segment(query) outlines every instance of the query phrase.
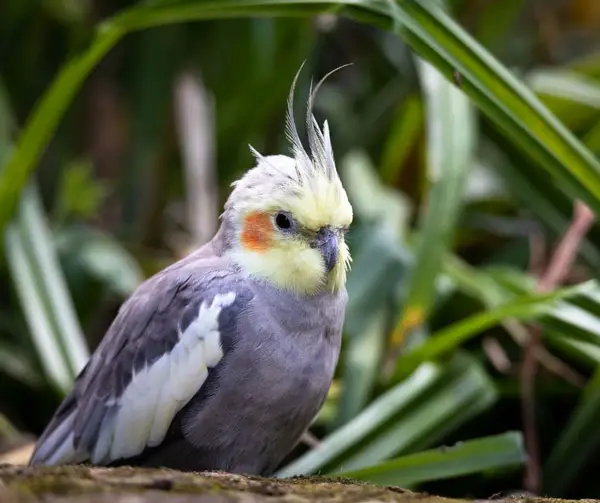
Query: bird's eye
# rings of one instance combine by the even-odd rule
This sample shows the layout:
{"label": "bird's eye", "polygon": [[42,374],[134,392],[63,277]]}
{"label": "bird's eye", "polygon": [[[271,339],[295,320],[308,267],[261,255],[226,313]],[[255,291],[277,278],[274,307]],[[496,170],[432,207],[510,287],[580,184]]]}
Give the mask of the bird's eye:
{"label": "bird's eye", "polygon": [[292,226],[292,222],[291,220],[286,214],[282,213],[278,213],[275,218],[275,222],[278,228],[282,229],[283,230],[289,230]]}

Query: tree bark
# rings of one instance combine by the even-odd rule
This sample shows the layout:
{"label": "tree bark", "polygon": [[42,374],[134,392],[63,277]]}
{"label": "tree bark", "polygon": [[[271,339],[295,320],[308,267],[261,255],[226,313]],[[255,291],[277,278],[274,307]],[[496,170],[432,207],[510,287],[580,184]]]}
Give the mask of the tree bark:
{"label": "tree bark", "polygon": [[[0,467],[0,503],[129,503],[297,503],[316,502],[339,503],[460,503],[468,500],[450,499],[412,492],[400,488],[376,486],[348,480],[319,477],[301,477],[289,479],[279,479],[241,476],[221,472],[185,473],[165,469],[115,468],[94,468],[82,466],[32,467],[5,465]],[[540,498],[516,498],[511,500],[494,499],[493,503],[505,501],[517,501],[532,503],[551,503],[559,500]]]}

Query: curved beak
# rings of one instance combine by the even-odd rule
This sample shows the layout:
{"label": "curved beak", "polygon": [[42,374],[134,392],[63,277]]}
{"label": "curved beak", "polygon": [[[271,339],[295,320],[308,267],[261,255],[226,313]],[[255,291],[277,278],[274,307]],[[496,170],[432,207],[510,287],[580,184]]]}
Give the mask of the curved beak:
{"label": "curved beak", "polygon": [[324,227],[319,230],[316,236],[315,243],[315,247],[319,249],[323,258],[326,270],[329,273],[336,266],[338,255],[338,237],[335,231],[328,227]]}

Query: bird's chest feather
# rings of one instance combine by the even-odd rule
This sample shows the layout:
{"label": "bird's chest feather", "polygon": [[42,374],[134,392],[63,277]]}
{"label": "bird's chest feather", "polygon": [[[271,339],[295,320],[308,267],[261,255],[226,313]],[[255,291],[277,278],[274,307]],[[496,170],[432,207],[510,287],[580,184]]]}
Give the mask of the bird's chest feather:
{"label": "bird's chest feather", "polygon": [[256,393],[256,400],[270,411],[270,415],[293,416],[301,413],[305,410],[307,414],[314,414],[313,409],[319,406],[331,383],[338,356],[340,339],[338,318],[330,311],[324,313],[322,309],[301,309],[297,307],[293,312],[278,309],[270,312],[270,316],[249,315],[249,324],[245,332],[240,334],[248,343],[246,350],[250,356],[245,377],[255,382],[264,391]]}
{"label": "bird's chest feather", "polygon": [[256,392],[256,403],[264,407],[266,416],[293,420],[294,416],[316,413],[315,409],[320,403],[329,388],[337,359],[337,346],[323,328],[322,333],[303,334],[304,340],[300,339],[296,335],[292,341],[284,336],[272,338],[271,348],[262,354],[258,354],[249,369],[252,373],[253,379],[263,392]]}
{"label": "bird's chest feather", "polygon": [[[237,341],[220,366],[214,389],[199,408],[191,406],[184,425],[194,439],[194,443],[211,444],[235,443],[247,447],[269,445],[276,449],[279,443],[286,445],[302,433],[316,415],[329,389],[339,354],[340,338],[339,322],[332,321],[329,316],[320,316],[318,310],[310,320],[302,316],[295,319],[285,313],[266,314],[257,310],[246,312],[237,324]],[[242,441],[236,433],[246,437]],[[299,316],[297,310],[292,316]]]}

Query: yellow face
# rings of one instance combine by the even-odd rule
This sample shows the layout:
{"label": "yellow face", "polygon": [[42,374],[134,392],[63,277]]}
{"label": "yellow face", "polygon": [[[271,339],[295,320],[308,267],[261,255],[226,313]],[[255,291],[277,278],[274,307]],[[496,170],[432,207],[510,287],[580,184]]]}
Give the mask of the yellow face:
{"label": "yellow face", "polygon": [[346,273],[351,257],[344,236],[352,221],[352,208],[338,178],[331,180],[323,174],[316,174],[293,195],[287,192],[266,202],[260,201],[245,209],[240,230],[240,245],[233,250],[234,258],[249,273],[266,279],[281,288],[292,290],[299,294],[311,294],[326,289],[336,291],[345,285]]}

